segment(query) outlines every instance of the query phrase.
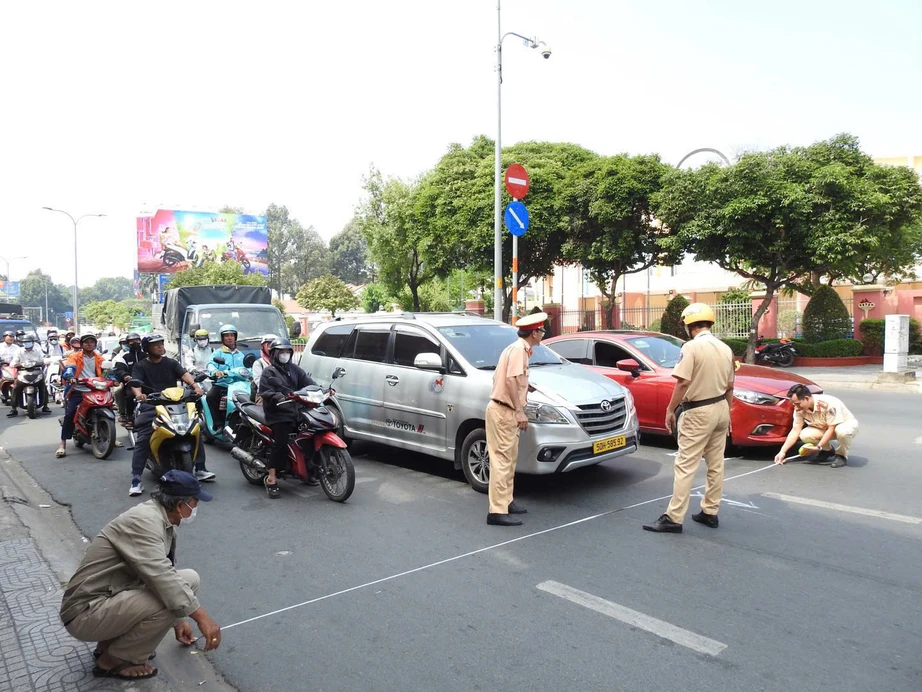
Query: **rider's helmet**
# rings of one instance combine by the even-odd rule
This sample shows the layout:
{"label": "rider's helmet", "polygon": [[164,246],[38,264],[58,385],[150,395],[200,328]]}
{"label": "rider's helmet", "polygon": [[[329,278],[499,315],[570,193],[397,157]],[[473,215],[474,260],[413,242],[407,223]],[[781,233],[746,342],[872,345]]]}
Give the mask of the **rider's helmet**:
{"label": "rider's helmet", "polygon": [[232,332],[236,337],[238,334],[237,328],[234,325],[230,324],[224,324],[221,328],[219,333],[222,338],[227,334]]}
{"label": "rider's helmet", "polygon": [[52,327],[47,330],[46,334],[46,338],[50,338],[52,336],[57,336],[58,332],[57,328]]}
{"label": "rider's helmet", "polygon": [[294,350],[290,340],[286,338],[278,337],[273,340],[270,346],[270,355],[272,362],[276,364],[281,363],[279,356],[281,353],[286,351],[293,355]]}
{"label": "rider's helmet", "polygon": [[144,353],[149,353],[149,348],[151,344],[156,343],[160,343],[166,341],[162,335],[154,334],[150,334],[141,339],[141,348]]}
{"label": "rider's helmet", "polygon": [[124,333],[119,336],[118,342],[120,346],[123,346],[127,344],[128,340],[128,335]]}
{"label": "rider's helmet", "polygon": [[81,341],[80,337],[76,336],[71,336],[71,337],[68,343],[72,348],[76,349],[80,348]]}
{"label": "rider's helmet", "polygon": [[717,321],[711,307],[703,303],[693,303],[684,309],[681,314],[682,322],[687,326],[700,322],[706,322],[712,325]]}
{"label": "rider's helmet", "polygon": [[127,339],[129,343],[133,341],[139,341],[141,340],[141,336],[136,332],[132,332],[127,334]]}
{"label": "rider's helmet", "polygon": [[208,330],[204,329],[199,329],[194,332],[194,337],[197,339],[204,338],[208,338],[209,334]]}
{"label": "rider's helmet", "polygon": [[79,342],[81,346],[86,342],[93,341],[98,343],[98,339],[95,333],[88,332],[81,335],[79,339]]}
{"label": "rider's helmet", "polygon": [[15,339],[17,343],[21,345],[24,337],[25,337],[26,333],[23,329],[18,329],[15,333]]}
{"label": "rider's helmet", "polygon": [[9,337],[13,337],[15,340],[15,332],[11,330],[5,330],[2,335],[4,339],[9,336]]}

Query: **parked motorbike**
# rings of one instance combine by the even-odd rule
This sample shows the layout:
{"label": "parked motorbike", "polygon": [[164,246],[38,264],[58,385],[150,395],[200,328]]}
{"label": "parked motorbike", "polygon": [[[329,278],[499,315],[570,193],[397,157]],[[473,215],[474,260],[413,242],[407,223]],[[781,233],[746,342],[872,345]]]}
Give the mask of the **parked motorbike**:
{"label": "parked motorbike", "polygon": [[86,444],[90,444],[94,456],[99,459],[105,459],[110,456],[115,446],[116,438],[116,429],[113,396],[111,390],[117,383],[111,379],[98,377],[73,380],[72,388],[83,396],[76,410],[73,440],[76,447],[81,448]]}
{"label": "parked motorbike", "polygon": [[760,335],[757,340],[755,352],[756,364],[763,363],[773,364],[782,367],[789,367],[793,365],[796,352],[790,339],[782,338],[779,343],[773,343],[765,344],[762,336]]}
{"label": "parked motorbike", "polygon": [[[311,478],[316,478],[329,499],[338,502],[345,502],[353,493],[355,482],[355,469],[345,442],[334,432],[339,424],[333,412],[323,404],[335,395],[334,389],[312,385],[290,394],[280,405],[291,405],[300,408],[297,432],[288,443],[289,468],[286,472],[277,471],[277,477],[289,476],[306,482]],[[234,445],[231,454],[239,463],[242,472],[248,483],[262,485],[267,472],[266,462],[273,445],[272,430],[267,424],[263,407],[245,400],[238,394],[240,424],[236,429],[226,428],[226,434],[234,439]],[[333,381],[345,375],[345,370],[339,367],[333,373]]]}
{"label": "parked motorbike", "polygon": [[[146,403],[155,407],[156,416],[153,422],[153,432],[149,441],[149,452],[146,466],[157,478],[161,478],[170,469],[184,470],[192,474],[199,449],[199,439],[202,432],[202,419],[197,407],[198,395],[188,386],[168,388],[156,393],[137,379],[127,382],[128,387],[140,388],[148,392]],[[129,432],[132,448],[136,442],[134,427]],[[135,413],[136,418],[141,407],[137,406]]]}
{"label": "parked motorbike", "polygon": [[[252,402],[250,398],[253,378],[251,368],[256,359],[255,355],[247,354],[244,358],[244,367],[228,371],[223,378],[218,378],[207,375],[214,388],[216,381],[227,384],[226,393],[221,399],[220,404],[221,409],[225,411],[225,429],[218,429],[215,422],[214,416],[206,399],[202,400],[201,406],[204,420],[204,424],[202,428],[206,443],[213,444],[216,440],[225,441],[232,441],[224,432],[227,427],[234,429],[239,422],[237,411],[238,401]],[[214,361],[219,364],[226,363],[221,355],[214,357]]]}
{"label": "parked motorbike", "polygon": [[45,367],[43,363],[37,363],[30,365],[21,365],[15,378],[24,385],[21,391],[20,400],[17,405],[25,410],[30,419],[35,419],[37,415],[37,410],[47,405],[48,397],[45,381]]}

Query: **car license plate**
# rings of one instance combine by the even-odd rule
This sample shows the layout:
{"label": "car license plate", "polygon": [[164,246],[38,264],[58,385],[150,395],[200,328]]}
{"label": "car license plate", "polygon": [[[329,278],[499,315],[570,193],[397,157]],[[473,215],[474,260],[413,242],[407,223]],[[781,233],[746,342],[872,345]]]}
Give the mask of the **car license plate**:
{"label": "car license plate", "polygon": [[593,453],[596,454],[606,452],[626,446],[626,436],[618,436],[616,437],[609,438],[593,443]]}

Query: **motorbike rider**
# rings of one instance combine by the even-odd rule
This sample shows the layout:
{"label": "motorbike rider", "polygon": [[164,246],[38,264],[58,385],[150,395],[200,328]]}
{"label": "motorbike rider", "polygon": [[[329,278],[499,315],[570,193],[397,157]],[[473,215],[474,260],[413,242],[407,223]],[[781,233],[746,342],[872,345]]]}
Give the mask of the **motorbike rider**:
{"label": "motorbike rider", "polygon": [[[213,386],[206,396],[206,405],[209,407],[216,430],[223,430],[226,418],[226,410],[221,410],[221,399],[227,395],[228,382],[223,381],[227,373],[236,369],[244,367],[244,353],[237,349],[236,345],[238,333],[236,327],[230,323],[222,326],[219,332],[222,344],[221,348],[215,351],[207,366],[208,373],[215,378]],[[213,359],[220,356],[225,363],[218,363]]]}
{"label": "motorbike rider", "polygon": [[57,329],[52,328],[47,332],[44,350],[45,354],[50,357],[59,357],[63,358],[64,354],[64,349],[59,341]]}
{"label": "motorbike rider", "polygon": [[[304,370],[291,362],[294,351],[291,342],[286,338],[277,338],[270,344],[270,363],[261,373],[259,393],[264,403],[264,408],[267,424],[272,428],[273,446],[268,459],[268,473],[264,481],[268,496],[276,500],[280,495],[277,481],[277,471],[285,471],[288,467],[288,448],[290,436],[296,431],[299,412],[295,404],[282,404],[290,393],[317,383]],[[308,485],[317,485],[318,481],[312,478],[308,480]]]}
{"label": "motorbike rider", "polygon": [[[131,379],[141,381],[151,392],[159,392],[167,388],[176,386],[177,379],[190,385],[198,396],[202,396],[204,392],[192,376],[175,360],[165,356],[165,344],[163,335],[150,334],[141,339],[141,350],[146,356],[133,367]],[[129,491],[130,496],[140,495],[143,491],[141,478],[149,453],[149,443],[156,414],[155,407],[146,403],[147,395],[141,388],[133,387],[132,390],[135,398],[140,404],[134,423],[135,433],[135,446],[132,457],[132,479]],[[194,475],[201,482],[214,480],[216,475],[205,468],[205,452],[200,435]]]}
{"label": "motorbike rider", "polygon": [[[22,345],[20,350],[14,357],[11,366],[15,368],[21,367],[25,368],[42,364],[44,360],[44,355],[40,348],[36,347],[34,339],[31,335],[24,336]],[[14,417],[18,415],[17,408],[20,402],[22,394],[25,384],[17,379],[14,386],[11,403],[11,410],[8,412],[7,417]],[[51,413],[46,401],[41,410],[44,413]]]}
{"label": "motorbike rider", "polygon": [[[79,337],[75,337],[80,350],[75,351],[62,362],[64,368],[63,379],[69,381],[75,379],[87,379],[103,376],[103,356],[96,351],[98,341],[93,333],[87,333]],[[83,395],[69,382],[65,392],[65,411],[62,424],[60,444],[54,455],[59,458],[66,456],[66,440],[72,439],[75,426],[75,415]]]}
{"label": "motorbike rider", "polygon": [[113,396],[119,411],[120,422],[126,427],[130,426],[135,407],[135,401],[130,391],[126,389],[127,382],[131,380],[133,368],[144,356],[141,350],[141,336],[134,331],[125,335],[125,349],[113,361],[113,373],[121,384],[113,390]]}
{"label": "motorbike rider", "polygon": [[72,335],[69,339],[67,343],[68,348],[64,349],[64,358],[66,359],[80,352],[81,350],[81,340],[79,336]]}
{"label": "motorbike rider", "polygon": [[110,359],[114,360],[118,355],[126,350],[128,341],[127,334],[123,333],[124,334],[119,335],[118,344],[117,346],[113,348],[111,352],[109,353]]}
{"label": "motorbike rider", "polygon": [[266,334],[261,341],[261,358],[255,361],[252,367],[253,380],[254,386],[258,388],[261,374],[271,363],[271,359],[270,348],[272,343],[280,337],[274,334]]}
{"label": "motorbike rider", "polygon": [[15,343],[15,332],[11,330],[7,330],[3,332],[3,341],[0,345],[0,364],[10,365],[20,349],[19,345]]}
{"label": "motorbike rider", "polygon": [[187,370],[192,371],[194,370],[205,371],[214,353],[214,349],[210,346],[209,333],[207,329],[199,329],[194,332],[195,345],[191,348],[186,350],[184,354],[184,365]]}

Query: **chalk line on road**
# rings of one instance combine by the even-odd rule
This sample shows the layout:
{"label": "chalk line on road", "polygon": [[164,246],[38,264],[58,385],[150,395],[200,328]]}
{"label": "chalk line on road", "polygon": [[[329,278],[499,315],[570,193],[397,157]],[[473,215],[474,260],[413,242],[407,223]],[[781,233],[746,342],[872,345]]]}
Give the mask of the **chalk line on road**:
{"label": "chalk line on road", "polygon": [[547,581],[537,584],[536,588],[607,616],[651,633],[700,653],[715,656],[727,648],[725,644],[632,609],[555,581]]}
{"label": "chalk line on road", "polygon": [[[667,499],[672,495],[668,495],[616,509],[603,512],[487,546],[375,580],[337,591],[259,615],[222,627],[222,631],[336,597],[410,575],[522,541],[539,536],[631,509]],[[723,479],[726,482],[779,466],[773,463],[767,466]],[[696,491],[706,486],[701,485],[691,489]]]}
{"label": "chalk line on road", "polygon": [[866,516],[911,524],[922,524],[922,518],[857,507],[824,501],[777,493],[767,492],[761,494],[765,497],[790,503],[799,504]]}

